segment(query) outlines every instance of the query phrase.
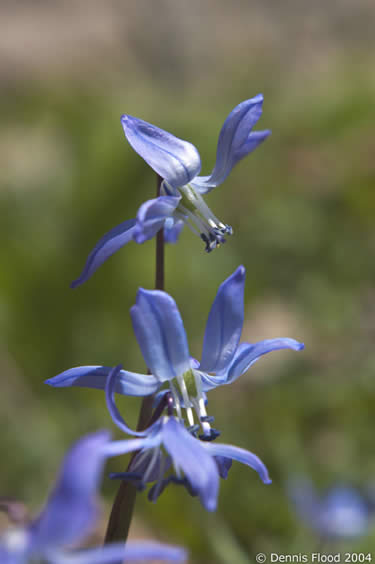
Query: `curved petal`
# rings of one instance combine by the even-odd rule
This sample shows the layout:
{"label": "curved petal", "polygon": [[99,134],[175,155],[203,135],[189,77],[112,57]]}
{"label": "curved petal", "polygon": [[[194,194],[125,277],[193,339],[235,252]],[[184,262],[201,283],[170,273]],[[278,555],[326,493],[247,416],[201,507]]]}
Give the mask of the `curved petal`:
{"label": "curved petal", "polygon": [[251,130],[262,114],[263,94],[258,95],[241,103],[235,107],[226,119],[220,132],[217,148],[216,163],[211,175],[194,178],[192,185],[202,194],[206,193],[223,182],[237,163],[259,145],[270,133],[270,131],[266,131],[251,133]]}
{"label": "curved petal", "polygon": [[272,351],[284,349],[291,349],[297,351],[304,349],[304,344],[289,338],[277,338],[275,339],[267,339],[254,344],[242,343],[236,354],[228,371],[224,381],[219,377],[220,384],[230,384],[249,369],[260,357]]}
{"label": "curved petal", "polygon": [[159,197],[148,201],[141,205],[137,214],[136,225],[134,233],[134,240],[138,243],[142,243],[152,238],[164,225],[166,219],[171,217],[179,202],[182,197],[164,196]]}
{"label": "curved petal", "polygon": [[209,454],[216,457],[219,456],[232,459],[247,465],[254,469],[259,475],[263,483],[267,484],[271,483],[267,469],[261,460],[254,454],[244,449],[230,445],[229,445],[212,442],[210,443],[203,443],[203,447],[207,450]]}
{"label": "curved petal", "polygon": [[131,316],[136,337],[146,363],[149,369],[156,377],[161,382],[172,379],[190,370],[190,362],[188,346],[185,331],[181,317],[175,301],[167,293],[160,291],[150,291],[140,288],[137,294],[136,304],[131,309]]}
{"label": "curved petal", "polygon": [[189,142],[182,140],[163,130],[140,119],[127,115],[123,115],[121,120],[126,137],[132,147],[149,165],[155,171],[173,187],[177,188],[186,184],[199,173],[201,166],[200,157],[196,148]]}
{"label": "curved petal", "polygon": [[124,221],[124,222],[112,229],[101,238],[89,255],[83,270],[78,279],[74,280],[71,284],[71,288],[74,288],[80,285],[89,279],[100,266],[111,256],[117,251],[128,243],[133,237],[135,225],[135,219]]}
{"label": "curved petal", "polygon": [[215,460],[218,467],[219,474],[222,479],[227,479],[229,471],[232,465],[232,459],[221,456],[214,456]]}
{"label": "curved petal", "polygon": [[164,225],[164,238],[165,242],[169,243],[174,244],[178,241],[179,236],[185,224],[183,220],[173,220],[170,224],[167,219]]}
{"label": "curved petal", "polygon": [[200,370],[207,372],[218,372],[225,369],[231,362],[237,348],[241,335],[244,316],[244,289],[246,272],[244,266],[239,266],[234,273],[221,284],[214,301],[209,314],[204,337],[201,365]]}
{"label": "curved petal", "polygon": [[106,381],[105,392],[107,406],[110,413],[112,419],[117,426],[123,431],[128,434],[135,436],[143,437],[147,435],[148,430],[144,431],[135,431],[130,428],[126,423],[122,417],[115,403],[114,396],[115,391],[116,381],[120,374],[121,366],[119,365],[111,370]]}
{"label": "curved petal", "polygon": [[163,443],[173,461],[175,467],[182,469],[186,477],[194,490],[196,490],[204,507],[209,511],[213,511],[216,509],[219,484],[219,476],[218,469],[214,460],[202,447],[203,443],[191,436],[189,432],[174,418],[170,417],[162,427]]}
{"label": "curved petal", "polygon": [[201,378],[202,385],[202,389],[205,393],[217,387],[226,383],[227,372],[226,374],[226,372],[219,376],[214,375],[210,375],[206,373],[202,372],[198,372]]}
{"label": "curved petal", "polygon": [[105,448],[109,445],[110,435],[108,431],[101,431],[87,436],[76,443],[65,456],[56,485],[44,509],[38,518],[32,522],[29,528],[31,539],[30,549],[32,553],[45,551],[51,548],[57,548],[78,541],[86,535],[94,524],[97,517],[96,494],[101,477],[105,460]]}
{"label": "curved petal", "polygon": [[[106,385],[106,380],[112,368],[104,366],[83,366],[69,369],[52,378],[45,381],[46,384],[55,387],[68,387],[73,386],[98,389],[104,390]],[[141,374],[120,370],[116,378],[114,389],[115,392],[123,395],[136,396],[145,396],[155,393],[160,385],[159,381],[151,374]]]}
{"label": "curved petal", "polygon": [[109,457],[122,455],[126,454],[130,452],[157,447],[161,441],[161,434],[157,432],[153,432],[149,437],[139,438],[126,440],[112,441],[107,444],[103,450],[104,450],[105,455]]}
{"label": "curved petal", "polygon": [[186,551],[182,548],[149,541],[144,542],[139,541],[125,543],[118,543],[96,548],[83,550],[82,551],[63,554],[59,556],[54,556],[54,564],[119,564],[123,562],[133,562],[151,560],[158,560],[170,562],[184,562],[187,557]]}

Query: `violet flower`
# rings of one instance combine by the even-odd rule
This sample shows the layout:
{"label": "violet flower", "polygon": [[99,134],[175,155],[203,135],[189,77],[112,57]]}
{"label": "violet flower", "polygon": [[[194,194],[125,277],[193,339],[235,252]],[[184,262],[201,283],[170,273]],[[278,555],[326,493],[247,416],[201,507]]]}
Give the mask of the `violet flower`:
{"label": "violet flower", "polygon": [[260,94],[237,105],[227,117],[220,132],[217,147],[216,163],[210,176],[198,176],[201,168],[200,156],[194,145],[140,119],[127,115],[122,116],[121,120],[127,140],[133,148],[163,180],[161,187],[161,194],[158,198],[146,201],[139,209],[136,218],[125,221],[111,230],[100,239],[88,257],[80,277],[70,285],[75,287],[83,283],[113,254],[133,239],[136,243],[142,243],[154,237],[159,230],[163,228],[165,240],[171,243],[176,242],[185,223],[205,242],[205,250],[209,252],[225,242],[225,235],[232,235],[232,228],[217,219],[205,202],[202,196],[221,184],[240,160],[250,153],[269,136],[270,130],[252,132],[252,129],[262,114],[263,96]]}
{"label": "violet flower", "polygon": [[[106,453],[111,456],[130,452],[139,451],[133,459],[128,472],[111,476],[127,480],[132,480],[140,489],[144,489],[149,482],[156,482],[149,492],[149,500],[155,501],[166,486],[171,482],[182,484],[186,487],[191,495],[198,495],[203,505],[208,511],[216,510],[219,485],[219,476],[225,478],[232,460],[236,460],[256,470],[265,484],[271,483],[267,469],[261,460],[254,454],[246,450],[231,445],[200,441],[191,434],[178,419],[171,415],[159,417],[149,428],[143,431],[135,431],[128,427],[115,404],[114,393],[117,378],[121,365],[111,370],[106,385],[106,398],[108,409],[115,424],[124,432],[138,437],[135,439],[113,442],[107,445]],[[173,465],[175,474],[168,473]]]}
{"label": "violet flower", "polygon": [[106,564],[115,563],[120,564],[124,561],[136,561],[148,559],[159,559],[175,562],[183,562],[186,558],[186,552],[180,548],[149,542],[128,543],[125,548],[123,543],[79,551],[63,550],[73,543],[81,541],[92,528],[98,517],[96,495],[110,443],[110,434],[104,430],[83,438],[72,447],[65,457],[55,486],[45,507],[37,518],[23,528],[10,529],[0,540],[0,564],[26,564],[30,562],[42,561],[51,564]]}
{"label": "violet flower", "polygon": [[289,494],[298,516],[322,538],[329,539],[335,539],[354,538],[365,534],[369,527],[372,510],[371,503],[354,488],[347,486],[336,486],[327,491],[325,495],[319,496],[309,480],[299,480],[291,483],[289,487]]}
{"label": "violet flower", "polygon": [[[221,284],[209,314],[204,337],[201,363],[190,357],[185,329],[178,308],[172,297],[164,292],[139,289],[136,304],[131,309],[134,331],[147,366],[152,374],[141,374],[122,370],[118,372],[115,385],[115,391],[120,394],[134,396],[146,396],[158,392],[162,386],[168,386],[174,398],[174,405],[178,418],[182,420],[182,409],[185,409],[188,422],[191,427],[195,426],[194,411],[203,431],[201,438],[208,440],[214,438],[219,434],[209,426],[213,418],[207,415],[205,404],[207,392],[219,386],[230,384],[247,371],[261,356],[273,351],[283,349],[292,349],[298,351],[304,348],[303,344],[293,339],[287,338],[268,339],[254,343],[239,343],[244,319],[244,298],[245,268],[240,265],[232,275]],[[112,367],[98,366],[83,366],[69,369],[45,382],[50,385],[56,387],[74,386],[105,389],[106,379]]]}

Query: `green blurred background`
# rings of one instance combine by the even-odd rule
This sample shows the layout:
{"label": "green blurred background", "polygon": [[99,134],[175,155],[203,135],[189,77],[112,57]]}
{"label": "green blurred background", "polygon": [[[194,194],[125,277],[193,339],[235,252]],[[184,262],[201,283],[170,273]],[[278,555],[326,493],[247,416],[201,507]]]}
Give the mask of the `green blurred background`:
{"label": "green blurred background", "polygon": [[[66,447],[81,434],[111,425],[102,392],[76,389],[55,390],[42,384],[44,380],[70,367],[85,364],[122,364],[130,370],[145,370],[128,314],[139,286],[152,287],[154,274],[154,243],[130,244],[105,264],[85,286],[71,291],[68,284],[78,275],[92,246],[109,228],[134,215],[142,201],[155,195],[154,173],[126,143],[119,119],[122,112],[138,116],[196,144],[202,157],[204,175],[213,167],[218,133],[226,115],[239,102],[262,92],[266,101],[258,129],[272,128],[273,136],[235,169],[223,186],[209,194],[207,202],[218,217],[233,226],[235,234],[225,246],[207,256],[199,239],[185,229],[178,245],[166,248],[166,287],[179,304],[193,355],[199,358],[205,322],[219,283],[241,263],[247,267],[245,341],[286,335],[306,342],[304,353],[280,352],[265,357],[234,385],[210,394],[210,411],[222,433],[221,440],[255,451],[268,466],[274,484],[265,487],[254,472],[237,464],[221,487],[218,512],[210,515],[185,492],[171,486],[154,506],[140,495],[131,536],[156,538],[189,546],[192,562],[251,563],[256,552],[306,552],[316,547],[316,538],[296,517],[285,493],[287,480],[294,474],[310,475],[320,489],[342,481],[365,489],[375,479],[375,350],[374,254],[375,172],[375,44],[373,36],[375,6],[372,0],[325,2],[260,0],[122,1],[0,1],[0,204],[1,208],[0,333],[1,394],[0,398],[1,494],[15,496],[36,511],[47,493]],[[375,524],[367,537],[343,545],[345,549],[375,551]],[[118,404],[134,426],[140,401],[125,398]],[[117,486],[106,478],[104,510],[107,514]],[[125,461],[111,462],[111,469],[123,469]]]}

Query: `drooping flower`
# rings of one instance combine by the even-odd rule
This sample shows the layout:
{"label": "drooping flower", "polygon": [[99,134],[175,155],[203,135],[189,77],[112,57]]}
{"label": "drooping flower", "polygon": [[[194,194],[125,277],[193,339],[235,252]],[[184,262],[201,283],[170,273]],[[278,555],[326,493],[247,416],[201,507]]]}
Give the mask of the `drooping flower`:
{"label": "drooping flower", "polygon": [[329,539],[351,538],[363,535],[367,532],[372,514],[371,502],[353,487],[340,485],[334,487],[327,491],[324,496],[319,496],[310,481],[305,479],[298,479],[289,484],[289,494],[298,516],[322,538]]}
{"label": "drooping flower", "polygon": [[30,562],[42,561],[52,564],[118,564],[124,561],[135,561],[158,558],[169,561],[182,562],[187,558],[184,549],[153,543],[129,543],[125,548],[123,543],[75,552],[64,550],[72,544],[82,540],[92,528],[98,516],[96,500],[96,495],[107,454],[106,450],[111,443],[109,432],[103,431],[85,437],[76,443],[67,454],[63,462],[58,479],[46,505],[38,517],[25,527],[8,530],[0,540],[0,563],[5,564],[26,564]]}
{"label": "drooping flower", "polygon": [[210,176],[198,176],[201,168],[200,156],[194,145],[140,119],[127,115],[122,116],[121,120],[127,140],[133,148],[163,180],[161,187],[161,194],[158,198],[146,201],[139,209],[136,218],[125,221],[111,230],[100,239],[88,257],[84,268],[79,278],[72,283],[73,288],[84,282],[114,253],[132,240],[138,243],[142,243],[152,238],[160,229],[164,230],[165,241],[172,243],[176,242],[185,223],[202,238],[205,244],[205,250],[209,252],[226,241],[224,236],[232,234],[232,228],[217,219],[205,202],[202,196],[223,182],[237,163],[252,151],[269,136],[270,130],[252,132],[252,129],[262,114],[263,95],[259,94],[235,107],[226,119],[220,132],[217,147],[216,163]]}
{"label": "drooping flower", "polygon": [[[115,404],[114,393],[118,374],[122,366],[118,366],[112,369],[107,379],[106,388],[106,398],[108,409],[115,424],[124,432],[138,438],[109,443],[105,449],[108,455],[124,454],[130,452],[139,451],[133,459],[128,472],[114,475],[122,479],[131,480],[141,489],[145,488],[147,483],[155,482],[149,493],[149,498],[154,502],[166,486],[171,482],[184,485],[192,495],[198,495],[203,505],[209,511],[216,510],[219,484],[219,476],[226,478],[224,467],[228,468],[233,459],[249,466],[258,472],[259,476],[265,484],[271,483],[266,467],[258,457],[249,451],[231,445],[200,441],[191,434],[178,419],[171,414],[171,404],[167,405],[169,414],[159,417],[150,427],[143,431],[135,431],[128,427]],[[173,466],[175,473],[169,472]]]}
{"label": "drooping flower", "polygon": [[[191,427],[195,427],[194,410],[203,431],[203,440],[212,440],[219,433],[210,426],[213,418],[207,415],[205,404],[205,393],[219,386],[230,384],[243,374],[263,355],[275,350],[286,349],[300,350],[304,348],[303,344],[293,339],[287,338],[268,339],[255,343],[239,343],[244,319],[244,297],[245,269],[241,265],[230,277],[221,284],[209,314],[205,332],[201,363],[190,357],[185,330],[178,308],[171,296],[161,291],[150,291],[142,289],[138,291],[136,303],[131,309],[134,331],[147,366],[152,374],[140,374],[123,370],[118,373],[114,390],[122,395],[144,396],[153,394],[168,385],[174,399],[174,404],[178,418],[182,420],[182,409],[185,409],[188,422]],[[56,387],[75,386],[104,389],[111,368],[103,366],[83,366],[70,369],[46,381],[50,385]]]}

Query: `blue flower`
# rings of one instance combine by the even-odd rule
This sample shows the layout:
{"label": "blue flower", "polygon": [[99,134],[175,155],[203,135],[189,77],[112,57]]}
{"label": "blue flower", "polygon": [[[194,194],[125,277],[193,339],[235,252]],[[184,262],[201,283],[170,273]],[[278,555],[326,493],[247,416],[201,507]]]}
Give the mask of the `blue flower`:
{"label": "blue flower", "polygon": [[86,264],[79,278],[72,283],[73,288],[84,282],[114,253],[132,240],[141,243],[152,238],[160,229],[164,230],[165,241],[172,243],[176,242],[185,223],[204,240],[207,253],[226,241],[224,236],[232,234],[232,228],[218,220],[201,197],[223,182],[237,163],[252,151],[269,136],[270,131],[251,131],[262,114],[263,95],[259,94],[235,107],[225,120],[218,139],[216,163],[210,176],[198,176],[201,168],[200,156],[197,150],[192,144],[140,119],[127,115],[122,116],[122,123],[126,137],[132,147],[162,179],[161,194],[158,198],[147,201],[139,208],[136,219],[127,220],[114,228],[101,238],[88,257]]}
{"label": "blue flower", "polygon": [[[275,350],[286,349],[300,350],[304,348],[303,344],[293,339],[287,338],[268,339],[255,343],[239,343],[244,319],[244,297],[245,269],[241,265],[230,277],[221,284],[209,314],[204,337],[201,363],[190,357],[185,330],[179,311],[172,297],[161,291],[150,291],[142,289],[138,291],[136,303],[131,309],[134,331],[147,366],[152,374],[141,374],[120,370],[116,378],[115,391],[123,395],[144,396],[153,394],[168,385],[173,397],[178,418],[182,420],[182,409],[186,410],[187,419],[190,426],[195,426],[194,411],[203,430],[202,438],[208,440],[217,437],[217,431],[211,429],[212,418],[206,414],[206,392],[219,386],[230,384],[243,374],[263,355]],[[70,369],[46,381],[50,385],[56,387],[76,386],[105,389],[106,380],[111,368],[103,366],[83,366]]]}
{"label": "blue flower", "polygon": [[184,549],[153,543],[145,543],[115,544],[76,552],[64,551],[65,547],[82,540],[92,528],[98,516],[96,500],[96,494],[106,458],[108,454],[106,451],[111,443],[109,433],[102,431],[85,437],[76,443],[67,454],[63,462],[57,482],[42,513],[28,525],[23,528],[11,529],[0,539],[0,563],[5,564],[24,564],[41,560],[53,564],[102,564],[119,563],[125,561],[135,561],[158,558],[175,562],[182,562],[187,558]]}
{"label": "blue flower", "polygon": [[332,488],[323,496],[318,495],[310,481],[306,480],[299,480],[291,483],[289,487],[289,493],[298,515],[309,526],[322,538],[333,539],[356,537],[365,534],[368,529],[371,515],[371,505],[358,491],[351,487],[345,486],[336,486]]}
{"label": "blue flower", "polygon": [[[140,489],[144,489],[149,482],[156,482],[149,492],[149,498],[154,502],[167,485],[172,482],[184,485],[192,495],[198,495],[203,505],[208,511],[216,510],[219,484],[219,476],[226,478],[227,470],[232,460],[236,460],[245,464],[257,471],[260,477],[265,484],[271,483],[266,467],[258,457],[252,453],[241,448],[229,445],[200,441],[191,434],[178,419],[170,414],[160,417],[146,431],[133,431],[126,423],[122,417],[115,403],[114,394],[117,377],[121,367],[119,366],[111,370],[106,383],[106,398],[108,409],[115,424],[125,433],[135,435],[135,439],[113,442],[107,445],[106,450],[107,454],[112,456],[130,452],[139,451],[133,459],[128,472],[111,476],[127,480],[133,480]],[[176,474],[168,473],[173,465]]]}

